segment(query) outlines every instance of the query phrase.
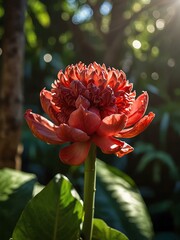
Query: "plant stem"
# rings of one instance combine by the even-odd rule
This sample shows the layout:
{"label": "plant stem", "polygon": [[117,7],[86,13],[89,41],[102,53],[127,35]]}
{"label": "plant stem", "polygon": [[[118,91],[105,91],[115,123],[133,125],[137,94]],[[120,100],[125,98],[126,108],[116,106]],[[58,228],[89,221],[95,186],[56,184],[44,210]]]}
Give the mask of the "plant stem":
{"label": "plant stem", "polygon": [[84,187],[84,213],[85,211],[83,227],[82,231],[83,239],[86,240],[91,240],[92,238],[93,223],[94,211],[95,192],[96,190],[96,171],[95,167],[96,155],[96,146],[93,144],[92,144],[88,155],[85,162],[85,168]]}

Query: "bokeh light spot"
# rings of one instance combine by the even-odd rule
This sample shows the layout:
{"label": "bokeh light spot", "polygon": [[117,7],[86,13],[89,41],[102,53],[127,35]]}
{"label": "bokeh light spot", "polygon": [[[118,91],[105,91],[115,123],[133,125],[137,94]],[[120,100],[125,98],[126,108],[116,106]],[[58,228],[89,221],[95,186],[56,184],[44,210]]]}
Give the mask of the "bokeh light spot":
{"label": "bokeh light spot", "polygon": [[132,8],[134,12],[139,12],[141,9],[141,4],[136,2],[137,3],[134,3]]}
{"label": "bokeh light spot", "polygon": [[155,29],[154,25],[150,24],[148,25],[147,26],[147,31],[150,33],[154,33]]}
{"label": "bokeh light spot", "polygon": [[140,21],[135,21],[134,25],[135,23],[135,29],[139,32],[145,31],[144,30],[144,24]]}
{"label": "bokeh light spot", "polygon": [[158,19],[160,16],[160,12],[158,10],[154,10],[153,13],[152,13],[154,18]]}
{"label": "bokeh light spot", "polygon": [[151,74],[151,78],[154,80],[158,80],[159,78],[159,74],[156,72],[154,72]]}
{"label": "bokeh light spot", "polygon": [[151,53],[153,57],[157,57],[159,54],[159,48],[155,46],[153,46],[151,50]]}
{"label": "bokeh light spot", "polygon": [[51,62],[52,60],[52,55],[48,53],[46,53],[43,57],[44,61],[47,63]]}
{"label": "bokeh light spot", "polygon": [[52,46],[55,45],[56,41],[56,38],[52,36],[53,37],[49,37],[48,40],[48,44]]}
{"label": "bokeh light spot", "polygon": [[68,13],[64,12],[61,14],[61,18],[65,21],[68,21],[70,17],[70,15]]}
{"label": "bokeh light spot", "polygon": [[142,79],[146,79],[147,77],[147,73],[146,72],[142,72],[140,75]]}
{"label": "bokeh light spot", "polygon": [[74,15],[72,18],[72,22],[75,24],[80,24],[86,21],[89,21],[91,18],[93,14],[93,10],[92,9],[88,4],[84,4]]}
{"label": "bokeh light spot", "polygon": [[147,41],[143,41],[142,44],[142,50],[147,51],[149,48],[150,47],[148,42]]}
{"label": "bokeh light spot", "polygon": [[125,11],[123,14],[124,18],[126,19],[130,19],[132,15],[133,14],[129,11]]}
{"label": "bokeh light spot", "polygon": [[175,65],[175,60],[173,58],[169,58],[171,59],[168,59],[167,63],[169,67],[174,67]]}
{"label": "bokeh light spot", "polygon": [[141,42],[138,40],[134,40],[132,44],[135,49],[140,49],[141,47]]}
{"label": "bokeh light spot", "polygon": [[112,4],[110,2],[106,1],[104,1],[100,7],[100,13],[103,15],[107,15],[111,12],[112,8]]}
{"label": "bokeh light spot", "polygon": [[165,22],[164,19],[158,19],[156,22],[156,26],[158,30],[163,30],[165,26]]}

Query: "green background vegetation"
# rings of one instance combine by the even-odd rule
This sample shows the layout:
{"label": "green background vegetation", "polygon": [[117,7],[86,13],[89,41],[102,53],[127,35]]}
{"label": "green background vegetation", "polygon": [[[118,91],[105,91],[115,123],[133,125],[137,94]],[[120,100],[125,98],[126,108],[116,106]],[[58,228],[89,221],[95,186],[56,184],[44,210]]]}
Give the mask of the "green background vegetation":
{"label": "green background vegetation", "polygon": [[[136,183],[147,205],[154,227],[156,239],[179,239],[180,229],[180,163],[179,159],[180,113],[180,56],[180,27],[180,0],[146,0],[130,1],[116,0],[112,1],[94,0],[28,0],[24,30],[26,39],[23,83],[24,99],[24,109],[31,108],[35,112],[42,113],[39,98],[39,92],[44,87],[50,89],[51,84],[56,78],[58,71],[70,64],[74,64],[81,60],[87,64],[93,61],[113,67],[124,70],[129,81],[133,83],[138,96],[142,91],[148,91],[150,98],[148,110],[155,112],[156,118],[148,129],[139,136],[129,141],[136,150],[125,158],[118,159],[114,156],[105,156],[98,150],[98,157],[108,163],[126,172]],[[58,172],[68,175],[80,193],[82,189],[83,178],[79,177],[82,173],[82,166],[78,169],[65,166],[58,161],[59,146],[48,146],[37,139],[35,139],[25,123],[22,130],[22,144],[24,148],[22,158],[22,170],[36,174],[40,183],[45,184]],[[0,0],[0,40],[3,37],[3,29],[4,9]],[[109,203],[109,216],[116,219],[116,213],[113,214],[111,203]],[[0,42],[0,62],[3,54],[1,46],[2,40]],[[116,228],[117,222],[112,227]],[[98,196],[97,191],[97,198],[105,195]]]}

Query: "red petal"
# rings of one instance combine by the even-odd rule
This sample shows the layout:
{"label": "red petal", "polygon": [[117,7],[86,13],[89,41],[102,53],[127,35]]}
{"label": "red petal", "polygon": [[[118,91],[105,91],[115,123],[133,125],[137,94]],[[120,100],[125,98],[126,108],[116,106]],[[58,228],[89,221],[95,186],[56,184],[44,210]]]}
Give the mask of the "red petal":
{"label": "red petal", "polygon": [[76,100],[75,104],[76,108],[80,108],[79,107],[81,104],[86,110],[90,105],[90,103],[86,98],[81,95],[80,94]]}
{"label": "red petal", "polygon": [[84,142],[89,140],[89,136],[86,133],[79,129],[68,126],[70,125],[65,124],[61,124],[59,127],[58,129],[57,127],[56,133],[59,138],[65,142]]}
{"label": "red petal", "polygon": [[132,106],[132,108],[128,116],[128,120],[126,126],[127,127],[131,126],[139,121],[144,115],[146,111],[149,99],[147,92],[145,92],[142,94],[137,98]]}
{"label": "red petal", "polygon": [[127,154],[133,151],[134,149],[134,148],[130,146],[130,145],[125,142],[121,142],[123,143],[123,147],[117,152],[116,151],[116,156],[120,158],[121,157],[122,157]]}
{"label": "red petal", "polygon": [[73,165],[78,165],[82,164],[85,160],[88,154],[90,147],[90,140],[89,142],[85,142],[81,143],[77,142],[72,144],[68,146],[63,148],[60,152],[59,156],[61,161],[66,164]]}
{"label": "red petal", "polygon": [[45,113],[52,119],[55,124],[59,125],[59,121],[57,120],[56,115],[58,112],[58,108],[57,111],[54,105],[52,108],[52,102],[51,104],[52,97],[51,92],[44,89],[40,92],[40,99],[41,105]]}
{"label": "red petal", "polygon": [[77,128],[85,132],[89,135],[93,134],[99,127],[101,121],[97,114],[94,113],[86,110],[81,106],[78,109],[71,113],[69,120],[69,125],[74,128]]}
{"label": "red petal", "polygon": [[105,137],[97,136],[98,135],[94,136],[93,141],[102,151],[103,152],[107,154],[115,154],[119,157],[121,157],[133,151],[133,148],[131,146],[124,142],[119,140],[112,137]]}
{"label": "red petal", "polygon": [[113,114],[109,116],[108,116],[103,119],[99,128],[97,132],[99,134],[97,135],[106,136],[112,136],[116,134],[122,130],[125,126],[127,118],[125,114]]}
{"label": "red petal", "polygon": [[56,127],[53,123],[49,121],[45,118],[37,114],[32,113],[31,110],[27,110],[24,116],[26,120],[29,127],[35,136],[41,140],[51,144],[60,144],[63,142],[57,137],[56,132]]}
{"label": "red petal", "polygon": [[127,138],[131,138],[136,136],[145,130],[149,125],[152,121],[154,119],[155,115],[153,112],[150,112],[149,114],[145,116],[137,123],[133,126],[133,127],[122,130],[119,134],[116,135],[116,137]]}

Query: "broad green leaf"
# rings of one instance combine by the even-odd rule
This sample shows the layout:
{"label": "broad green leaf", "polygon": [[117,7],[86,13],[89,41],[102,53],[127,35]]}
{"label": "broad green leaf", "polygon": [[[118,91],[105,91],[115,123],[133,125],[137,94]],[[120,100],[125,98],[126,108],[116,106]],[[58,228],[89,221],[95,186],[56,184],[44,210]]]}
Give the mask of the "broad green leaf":
{"label": "broad green leaf", "polygon": [[128,238],[122,233],[108,226],[103,220],[99,219],[94,219],[93,224],[93,235],[92,240],[102,240],[100,239],[107,240],[128,240]]}
{"label": "broad green leaf", "polygon": [[77,192],[73,189],[72,185],[67,178],[62,175],[58,174],[54,178],[45,188],[30,201],[24,210],[19,220],[13,233],[13,240],[35,240],[39,239],[48,240],[58,240],[60,239],[77,240],[79,236],[80,232],[80,226],[83,213],[83,208],[78,196]]}
{"label": "broad green leaf", "polygon": [[32,197],[33,197],[39,193],[44,187],[44,186],[38,183],[37,182],[34,186],[33,193],[32,192]]}
{"label": "broad green leaf", "polygon": [[36,183],[36,176],[32,174],[24,173],[20,171],[5,168],[5,169],[0,170],[0,217],[1,221],[0,226],[0,238],[4,240],[8,240],[12,233],[17,221],[19,218],[24,208],[27,203],[32,197],[34,189],[34,187]]}
{"label": "broad green leaf", "polygon": [[[101,190],[102,198],[98,198],[98,193],[96,200],[96,216],[101,218],[101,217],[105,216],[105,220],[109,225],[116,224],[115,228],[122,231],[131,239],[145,240],[149,240],[153,238],[153,233],[152,224],[144,202],[139,192],[132,179],[130,179],[127,175],[123,173],[119,170],[104,163],[98,160],[97,163],[97,192]],[[103,202],[102,204],[101,199]]]}
{"label": "broad green leaf", "polygon": [[154,150],[153,152],[149,152],[142,157],[140,162],[137,168],[137,171],[141,172],[142,171],[145,169],[150,162],[158,160],[160,161],[168,167],[170,172],[173,177],[177,178],[178,176],[177,168],[175,164],[171,155],[165,152],[161,151]]}

